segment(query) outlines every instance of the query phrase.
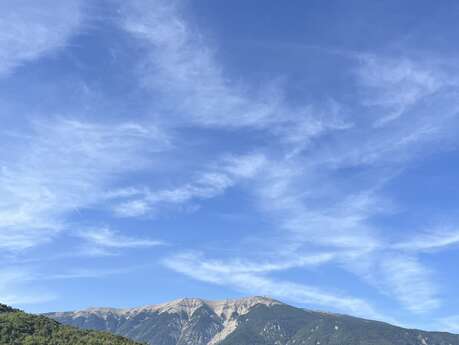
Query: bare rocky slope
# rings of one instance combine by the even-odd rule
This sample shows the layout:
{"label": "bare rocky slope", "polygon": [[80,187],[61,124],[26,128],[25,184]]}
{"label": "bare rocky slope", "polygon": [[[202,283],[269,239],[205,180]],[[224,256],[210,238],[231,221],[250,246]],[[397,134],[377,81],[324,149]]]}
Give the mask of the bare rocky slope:
{"label": "bare rocky slope", "polygon": [[362,319],[349,316],[311,311],[293,307],[267,297],[249,297],[237,300],[211,301],[199,299],[183,299],[162,304],[129,309],[95,308],[72,312],[49,313],[48,316],[62,323],[82,328],[107,331],[153,345],[301,345],[459,345],[459,335],[437,332],[430,332],[400,328],[386,323]]}

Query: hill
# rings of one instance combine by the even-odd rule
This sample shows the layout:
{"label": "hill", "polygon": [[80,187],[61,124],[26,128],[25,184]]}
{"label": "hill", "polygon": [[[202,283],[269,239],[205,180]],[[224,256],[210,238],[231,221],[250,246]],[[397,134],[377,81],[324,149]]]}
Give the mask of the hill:
{"label": "hill", "polygon": [[162,304],[129,309],[97,308],[74,312],[52,313],[49,316],[63,323],[83,328],[102,330],[118,334],[153,345],[320,345],[459,345],[459,336],[448,333],[432,332],[400,328],[386,323],[362,319],[349,316],[311,311],[298,308],[264,297],[250,297],[237,300],[209,301],[198,299],[184,299]]}
{"label": "hill", "polygon": [[0,344],[3,345],[98,345],[141,345],[123,337],[97,331],[79,330],[69,326],[65,326],[55,321],[44,316],[38,316],[25,313],[2,304],[0,304]]}

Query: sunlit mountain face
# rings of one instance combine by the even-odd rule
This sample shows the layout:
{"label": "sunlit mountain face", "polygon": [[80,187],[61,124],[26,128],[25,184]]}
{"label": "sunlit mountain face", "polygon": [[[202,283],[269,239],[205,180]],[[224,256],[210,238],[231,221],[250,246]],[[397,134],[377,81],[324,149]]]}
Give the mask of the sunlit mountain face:
{"label": "sunlit mountain face", "polygon": [[128,309],[100,308],[93,308],[80,311],[51,313],[46,315],[62,323],[82,328],[107,331],[153,345],[189,345],[284,344],[288,345],[299,344],[381,344],[452,345],[459,344],[459,335],[400,328],[386,323],[357,318],[340,314],[335,314],[299,309],[266,297],[249,297],[236,300],[213,301],[189,298],[177,300],[167,303]]}
{"label": "sunlit mountain face", "polygon": [[[0,302],[33,313],[86,309],[97,305],[121,309],[196,296],[204,301],[234,299],[246,296],[271,296],[292,306],[264,304],[236,317],[222,316],[205,301],[195,319],[190,315],[153,313],[160,325],[175,324],[171,344],[185,337],[205,344],[234,328],[256,343],[253,333],[270,332],[260,342],[312,341],[303,325],[317,326],[321,316],[330,327],[324,334],[336,334],[332,319],[364,322],[292,309],[323,310],[412,328],[459,333],[458,263],[459,84],[458,1],[392,0],[304,1],[120,0],[0,1]],[[281,320],[285,312],[304,321],[278,331],[274,323],[251,323],[257,310],[266,310],[268,320]],[[409,342],[432,343],[420,333],[406,331]],[[127,325],[124,314],[112,314],[115,321]],[[116,332],[127,335],[131,330],[110,324]],[[370,323],[376,338],[381,324]],[[155,332],[145,329],[139,333],[152,337]]]}

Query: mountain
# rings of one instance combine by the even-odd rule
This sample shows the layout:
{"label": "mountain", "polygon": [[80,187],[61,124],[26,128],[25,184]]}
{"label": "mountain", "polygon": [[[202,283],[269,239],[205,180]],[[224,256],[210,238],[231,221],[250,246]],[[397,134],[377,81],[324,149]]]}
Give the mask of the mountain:
{"label": "mountain", "polygon": [[312,311],[296,308],[272,299],[261,297],[250,297],[236,300],[210,301],[199,299],[183,299],[163,304],[129,309],[96,308],[73,312],[49,313],[48,316],[65,324],[88,329],[104,330],[153,345],[334,345],[459,345],[459,335],[437,332],[428,332],[397,327],[383,322],[373,321],[342,315]]}
{"label": "mountain", "polygon": [[103,332],[84,330],[79,330],[69,326],[62,325],[55,321],[44,316],[38,316],[25,313],[2,304],[0,304],[0,345],[90,345],[140,345],[140,344],[122,337],[108,334]]}

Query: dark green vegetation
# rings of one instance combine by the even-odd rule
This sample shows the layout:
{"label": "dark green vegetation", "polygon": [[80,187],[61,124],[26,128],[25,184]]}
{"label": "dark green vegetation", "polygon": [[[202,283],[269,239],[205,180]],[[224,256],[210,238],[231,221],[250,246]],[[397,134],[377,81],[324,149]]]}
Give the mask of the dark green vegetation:
{"label": "dark green vegetation", "polygon": [[284,305],[273,306],[269,308],[260,304],[247,314],[242,316],[239,321],[240,326],[219,344],[224,345],[248,344],[255,345],[278,344],[333,345],[459,345],[459,336],[447,333],[431,332],[405,329],[390,325],[386,323],[356,318],[348,316],[307,311]]}
{"label": "dark green vegetation", "polygon": [[86,345],[134,345],[138,344],[124,338],[101,332],[85,330],[78,330],[72,327],[62,325],[55,321],[43,316],[37,316],[25,313],[2,304],[0,304],[0,345]]}
{"label": "dark green vegetation", "polygon": [[[207,302],[201,301],[197,308],[190,312],[185,309],[176,309],[160,310],[153,308],[144,308],[129,310],[105,309],[95,309],[79,312],[55,313],[50,316],[64,323],[84,328],[105,330],[154,345],[305,345],[459,345],[459,335],[444,333],[405,329],[381,322],[373,321],[342,315],[317,312],[296,308],[282,303],[272,304],[257,303],[244,312],[239,313],[235,311],[225,315],[221,314]],[[181,306],[190,304],[190,300],[178,302]],[[218,337],[219,332],[227,336]]]}

